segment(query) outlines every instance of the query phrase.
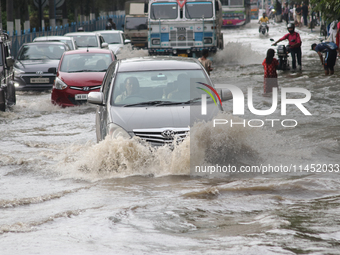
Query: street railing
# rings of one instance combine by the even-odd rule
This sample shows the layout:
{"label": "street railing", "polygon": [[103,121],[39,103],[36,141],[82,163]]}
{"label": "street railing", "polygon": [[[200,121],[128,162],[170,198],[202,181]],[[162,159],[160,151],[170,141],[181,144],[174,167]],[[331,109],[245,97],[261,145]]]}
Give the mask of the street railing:
{"label": "street railing", "polygon": [[82,22],[67,24],[63,26],[51,27],[37,31],[34,27],[31,32],[30,30],[25,30],[21,31],[21,35],[17,35],[17,33],[15,30],[14,34],[10,35],[11,45],[11,54],[15,59],[22,44],[26,43],[31,42],[37,37],[46,36],[61,36],[67,33],[73,32],[77,32],[80,27],[82,27],[84,31],[88,32],[93,31],[101,30],[105,30],[105,28],[109,18],[111,18],[116,25],[117,30],[123,30],[123,26],[125,17],[124,15],[114,15],[112,16],[98,17],[98,19]]}

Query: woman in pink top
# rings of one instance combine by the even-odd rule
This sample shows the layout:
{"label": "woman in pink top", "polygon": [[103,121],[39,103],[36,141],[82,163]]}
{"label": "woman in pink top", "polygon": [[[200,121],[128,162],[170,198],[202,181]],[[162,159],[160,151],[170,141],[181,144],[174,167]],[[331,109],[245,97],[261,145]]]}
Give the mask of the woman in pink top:
{"label": "woman in pink top", "polygon": [[338,47],[338,52],[340,56],[340,46],[339,48],[340,44],[339,46],[340,42],[340,20],[337,24],[337,29],[336,40],[336,44]]}
{"label": "woman in pink top", "polygon": [[262,64],[264,68],[264,94],[271,93],[273,87],[278,87],[277,77],[277,73],[276,70],[279,64],[278,60],[275,57],[274,59],[275,51],[272,49],[268,49],[266,58],[264,60]]}

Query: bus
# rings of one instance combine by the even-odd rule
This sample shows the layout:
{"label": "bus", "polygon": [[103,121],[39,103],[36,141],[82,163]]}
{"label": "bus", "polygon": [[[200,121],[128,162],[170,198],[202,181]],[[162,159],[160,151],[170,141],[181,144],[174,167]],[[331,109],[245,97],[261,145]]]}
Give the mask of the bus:
{"label": "bus", "polygon": [[222,6],[222,11],[223,23],[222,27],[226,28],[227,27],[235,27],[239,26],[244,25],[250,22],[251,16],[251,7],[250,0],[221,0]]}
{"label": "bus", "polygon": [[203,49],[207,49],[209,52],[216,53],[217,49],[223,49],[223,35],[221,31],[222,21],[222,8],[220,0],[201,0],[197,1],[193,0],[149,0],[149,16],[148,23],[149,27],[148,42],[148,47],[149,55],[169,55],[187,57],[197,57],[201,55]]}

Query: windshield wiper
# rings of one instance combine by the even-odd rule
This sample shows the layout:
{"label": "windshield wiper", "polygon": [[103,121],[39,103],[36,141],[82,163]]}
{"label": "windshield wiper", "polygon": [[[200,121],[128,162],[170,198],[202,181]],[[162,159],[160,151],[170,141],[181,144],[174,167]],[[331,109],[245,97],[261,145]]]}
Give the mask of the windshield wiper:
{"label": "windshield wiper", "polygon": [[141,103],[130,104],[124,105],[124,107],[137,106],[152,105],[156,106],[165,105],[172,105],[181,104],[184,102],[178,102],[166,101],[156,100],[156,101],[140,102]]}
{"label": "windshield wiper", "polygon": [[68,73],[73,73],[80,72],[84,72],[84,70],[75,70],[73,71],[68,71]]}
{"label": "windshield wiper", "polygon": [[196,102],[202,99],[200,98],[202,97],[196,97],[198,98],[191,99],[187,101],[181,103],[185,104],[188,104]]}

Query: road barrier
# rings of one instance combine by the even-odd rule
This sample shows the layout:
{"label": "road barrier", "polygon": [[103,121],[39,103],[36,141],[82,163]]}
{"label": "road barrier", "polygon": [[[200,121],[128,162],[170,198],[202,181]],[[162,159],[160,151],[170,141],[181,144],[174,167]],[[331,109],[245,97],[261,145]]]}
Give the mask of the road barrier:
{"label": "road barrier", "polygon": [[10,35],[11,45],[11,54],[15,59],[22,44],[26,43],[31,42],[37,37],[44,36],[61,36],[67,33],[72,32],[76,32],[81,27],[87,32],[100,30],[104,30],[109,18],[113,18],[112,19],[116,25],[117,30],[123,30],[123,26],[125,17],[125,15],[113,15],[109,16],[99,17],[97,19],[88,21],[81,22],[75,23],[77,22],[72,22],[71,24],[67,24],[63,26],[58,26],[53,28],[51,27],[37,31],[34,27],[32,31],[28,30],[23,30],[21,35],[17,35],[17,33],[15,30],[14,34]]}

